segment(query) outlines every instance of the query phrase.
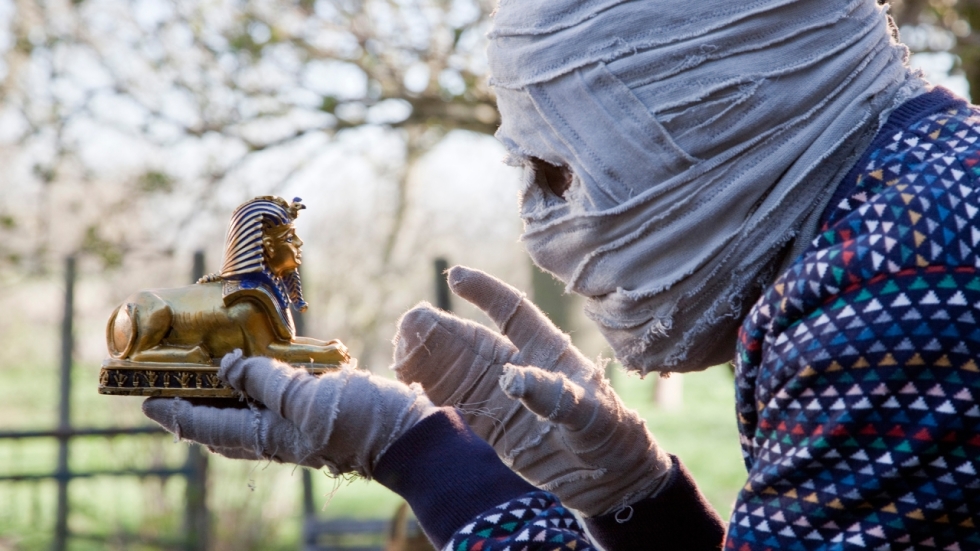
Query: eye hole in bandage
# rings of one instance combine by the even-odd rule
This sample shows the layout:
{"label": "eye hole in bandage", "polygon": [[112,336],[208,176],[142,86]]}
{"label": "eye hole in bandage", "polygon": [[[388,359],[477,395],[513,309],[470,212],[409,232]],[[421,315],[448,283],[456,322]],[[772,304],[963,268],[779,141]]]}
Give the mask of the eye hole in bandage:
{"label": "eye hole in bandage", "polygon": [[560,198],[564,198],[564,195],[572,183],[573,175],[570,169],[565,166],[557,166],[537,158],[530,159],[534,172],[534,181],[537,186],[544,190],[549,190],[555,195]]}

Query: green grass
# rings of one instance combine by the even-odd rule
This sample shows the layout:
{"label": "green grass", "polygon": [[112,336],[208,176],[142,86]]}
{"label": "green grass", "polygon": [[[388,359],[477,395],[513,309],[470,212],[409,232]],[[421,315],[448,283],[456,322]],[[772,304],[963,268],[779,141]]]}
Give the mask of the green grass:
{"label": "green grass", "polygon": [[[684,376],[684,406],[668,413],[652,404],[654,377],[643,380],[616,371],[612,380],[626,403],[640,412],[662,447],[684,460],[713,506],[726,518],[745,476],[738,445],[731,374],[724,367]],[[162,549],[179,542],[182,535],[184,482],[179,477],[167,480],[102,477],[72,481],[70,527],[75,533],[93,536],[72,538],[70,549],[76,551],[104,549]],[[297,549],[301,518],[301,470],[288,465],[235,461],[210,455],[208,499],[216,529],[214,549]],[[55,483],[48,481],[25,483],[0,483],[0,549],[43,550],[50,546],[54,522]],[[4,429],[48,428],[56,423],[57,370],[5,367],[0,370],[0,418]],[[84,438],[72,443],[70,464],[75,471],[181,465],[186,454],[186,444],[173,442],[172,438],[142,436],[116,439]],[[313,473],[315,502],[322,517],[390,518],[401,499],[377,483],[361,481],[336,481],[320,473]],[[83,426],[140,425],[147,423],[140,412],[140,399],[99,396],[95,391],[98,366],[77,366],[72,399],[74,422]],[[55,467],[57,446],[53,441],[0,441],[0,474],[48,473]]]}

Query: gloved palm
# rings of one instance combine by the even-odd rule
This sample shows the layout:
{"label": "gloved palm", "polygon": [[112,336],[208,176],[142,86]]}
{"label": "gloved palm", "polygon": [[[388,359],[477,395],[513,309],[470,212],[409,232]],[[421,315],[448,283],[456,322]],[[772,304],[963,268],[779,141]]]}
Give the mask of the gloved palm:
{"label": "gloved palm", "polygon": [[223,357],[218,377],[232,388],[249,396],[249,409],[203,407],[178,399],[150,398],[144,402],[143,409],[146,415],[180,437],[203,444],[216,453],[235,459],[269,459],[316,468],[326,467],[334,474],[354,472],[369,478],[377,462],[390,445],[425,416],[436,411],[435,406],[417,389],[345,366],[318,377],[273,359],[262,357],[243,358],[240,349]]}
{"label": "gloved palm", "polygon": [[659,449],[644,422],[633,410],[626,409],[605,378],[604,371],[585,358],[539,309],[514,288],[482,272],[456,266],[448,273],[451,290],[486,312],[503,334],[423,305],[404,315],[396,338],[395,369],[401,382],[419,382],[436,405],[458,406],[474,431],[491,445],[508,465],[536,486],[556,494],[564,504],[591,516],[605,514],[657,492],[672,465],[669,456]]}

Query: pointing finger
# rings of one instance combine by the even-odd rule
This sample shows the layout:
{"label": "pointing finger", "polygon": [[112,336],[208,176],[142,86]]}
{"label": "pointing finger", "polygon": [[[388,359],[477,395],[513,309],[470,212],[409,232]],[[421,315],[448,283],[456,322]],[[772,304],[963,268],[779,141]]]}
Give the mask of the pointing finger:
{"label": "pointing finger", "polygon": [[517,348],[521,350],[521,363],[551,369],[570,346],[570,338],[559,330],[543,312],[515,288],[484,272],[460,266],[456,266],[449,270],[448,278],[449,284],[454,293],[474,304],[486,313]]}

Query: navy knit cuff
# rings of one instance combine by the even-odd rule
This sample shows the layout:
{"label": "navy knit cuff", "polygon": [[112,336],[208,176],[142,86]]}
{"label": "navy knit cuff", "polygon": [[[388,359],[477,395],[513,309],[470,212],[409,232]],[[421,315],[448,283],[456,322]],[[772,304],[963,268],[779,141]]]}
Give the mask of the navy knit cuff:
{"label": "navy knit cuff", "polygon": [[491,446],[477,436],[454,409],[444,408],[424,419],[395,442],[380,459],[373,473],[375,479],[404,498],[412,508],[426,534],[437,548],[442,548],[454,533],[486,510],[536,489],[503,464]]}
{"label": "navy knit cuff", "polygon": [[647,549],[653,546],[659,549],[700,551],[705,550],[716,550],[722,548],[725,532],[725,524],[698,489],[691,475],[676,456],[672,456],[673,466],[665,487],[654,497],[636,502],[623,511],[585,519],[589,533],[595,541],[608,551]]}

